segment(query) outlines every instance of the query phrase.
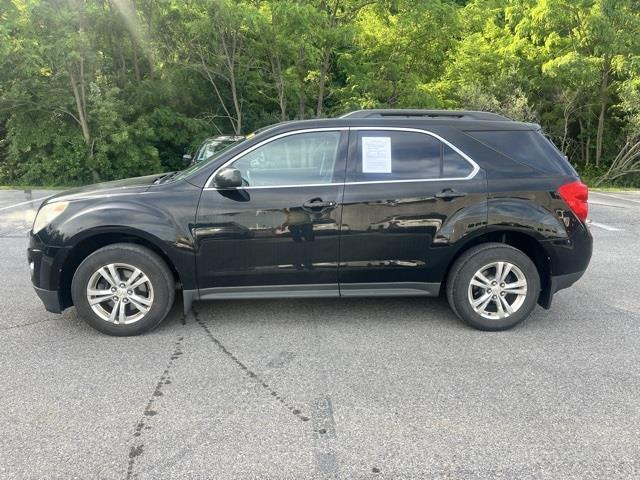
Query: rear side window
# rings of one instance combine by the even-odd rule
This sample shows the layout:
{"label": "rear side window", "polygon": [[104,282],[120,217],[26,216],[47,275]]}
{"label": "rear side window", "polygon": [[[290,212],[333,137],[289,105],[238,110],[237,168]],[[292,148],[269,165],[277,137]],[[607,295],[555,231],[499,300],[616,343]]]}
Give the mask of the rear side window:
{"label": "rear side window", "polygon": [[357,132],[357,142],[355,158],[356,165],[351,170],[349,181],[378,181],[434,179],[447,178],[464,178],[471,174],[474,167],[458,153],[450,147],[431,135],[415,132],[375,130]]}
{"label": "rear side window", "polygon": [[468,176],[473,170],[472,166],[462,156],[447,145],[443,145],[443,178],[460,178]]}
{"label": "rear side window", "polygon": [[576,175],[575,171],[559,150],[543,135],[538,131],[527,130],[519,131],[506,131],[474,131],[466,132],[472,137],[502,154],[518,162],[547,173],[560,173],[568,175]]}

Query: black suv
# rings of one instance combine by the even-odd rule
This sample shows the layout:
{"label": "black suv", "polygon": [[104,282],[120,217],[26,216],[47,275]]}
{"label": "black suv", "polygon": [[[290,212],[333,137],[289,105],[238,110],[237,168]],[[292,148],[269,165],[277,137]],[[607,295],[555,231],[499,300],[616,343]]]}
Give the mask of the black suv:
{"label": "black suv", "polygon": [[164,319],[173,304],[176,288],[182,293],[186,313],[194,300],[269,298],[446,295],[454,312],[469,325],[483,330],[504,330],[526,319],[537,303],[549,309],[554,293],[573,284],[585,272],[592,253],[592,238],[586,224],[588,190],[566,159],[541,132],[538,125],[517,122],[495,114],[469,111],[363,110],[332,119],[286,122],[266,129],[184,171],[94,185],[56,195],[41,205],[32,229],[28,254],[34,285],[47,310],[55,313],[73,305],[90,326],[111,335],[133,335],[152,329]]}

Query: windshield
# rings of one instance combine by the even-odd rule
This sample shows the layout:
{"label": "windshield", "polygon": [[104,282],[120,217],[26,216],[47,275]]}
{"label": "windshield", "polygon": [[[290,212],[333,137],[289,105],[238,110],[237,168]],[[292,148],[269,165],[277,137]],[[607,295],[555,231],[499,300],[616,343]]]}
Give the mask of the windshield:
{"label": "windshield", "polygon": [[[228,143],[223,147],[212,153],[202,161],[198,161],[186,169],[181,171],[171,178],[175,180],[185,178],[200,170],[208,165],[213,161],[214,161],[231,148],[236,146],[245,141],[245,138],[239,140]],[[204,148],[200,149],[204,151]]]}

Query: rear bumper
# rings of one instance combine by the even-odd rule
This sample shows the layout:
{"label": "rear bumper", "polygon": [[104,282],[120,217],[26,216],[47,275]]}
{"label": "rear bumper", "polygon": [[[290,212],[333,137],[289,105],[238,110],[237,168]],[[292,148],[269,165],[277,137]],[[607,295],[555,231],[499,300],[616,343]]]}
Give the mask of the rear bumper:
{"label": "rear bumper", "polygon": [[561,290],[569,287],[572,285],[582,277],[586,270],[587,269],[576,272],[567,274],[553,275],[550,278],[550,282],[548,288],[543,289],[538,300],[538,304],[548,310],[551,306],[554,294]]}
{"label": "rear bumper", "polygon": [[572,234],[569,238],[560,240],[553,240],[542,242],[549,259],[550,273],[543,279],[541,292],[538,302],[543,308],[549,309],[555,293],[571,286],[582,277],[588,267],[593,252],[593,238],[587,226],[576,221],[576,225]]}
{"label": "rear bumper", "polygon": [[62,311],[61,303],[59,297],[58,290],[48,290],[39,288],[34,286],[36,293],[44,305],[46,310],[53,313],[61,313]]}
{"label": "rear bumper", "polygon": [[[561,277],[566,277],[567,281],[574,277],[576,280],[580,278],[589,265],[593,249],[593,238],[587,226],[580,224],[575,230],[571,236],[565,239],[556,239],[543,242],[543,245],[549,256],[550,262],[551,273],[554,277],[558,277],[560,286],[566,281]],[[560,287],[559,290],[567,287]]]}

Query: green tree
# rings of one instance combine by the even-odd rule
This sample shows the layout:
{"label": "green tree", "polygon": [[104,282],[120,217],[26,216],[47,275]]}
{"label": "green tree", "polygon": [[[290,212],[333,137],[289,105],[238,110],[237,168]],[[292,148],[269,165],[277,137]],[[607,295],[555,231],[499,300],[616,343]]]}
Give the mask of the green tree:
{"label": "green tree", "polygon": [[633,147],[639,130],[638,87],[640,83],[640,3],[632,0],[63,0],[0,0],[0,182],[71,184],[181,168],[180,156],[210,134],[246,132],[277,121],[339,114],[359,107],[469,108],[496,111],[518,120],[537,121],[586,176],[621,183],[638,181]]}
{"label": "green tree", "polygon": [[353,48],[340,56],[340,67],[346,72],[346,82],[340,93],[344,103],[350,108],[383,107],[439,107],[439,103],[424,86],[440,77],[448,51],[453,47],[458,33],[457,15],[453,4],[436,0],[407,1],[401,0],[390,6],[370,5],[362,9],[356,17]]}
{"label": "green tree", "polygon": [[602,157],[608,108],[616,101],[616,94],[619,83],[623,78],[623,66],[640,52],[640,3],[634,0],[549,0],[538,2],[527,1],[523,4],[532,6],[517,28],[518,34],[529,41],[539,49],[542,72],[555,84],[565,86],[594,105],[597,110],[595,164],[599,164]]}

